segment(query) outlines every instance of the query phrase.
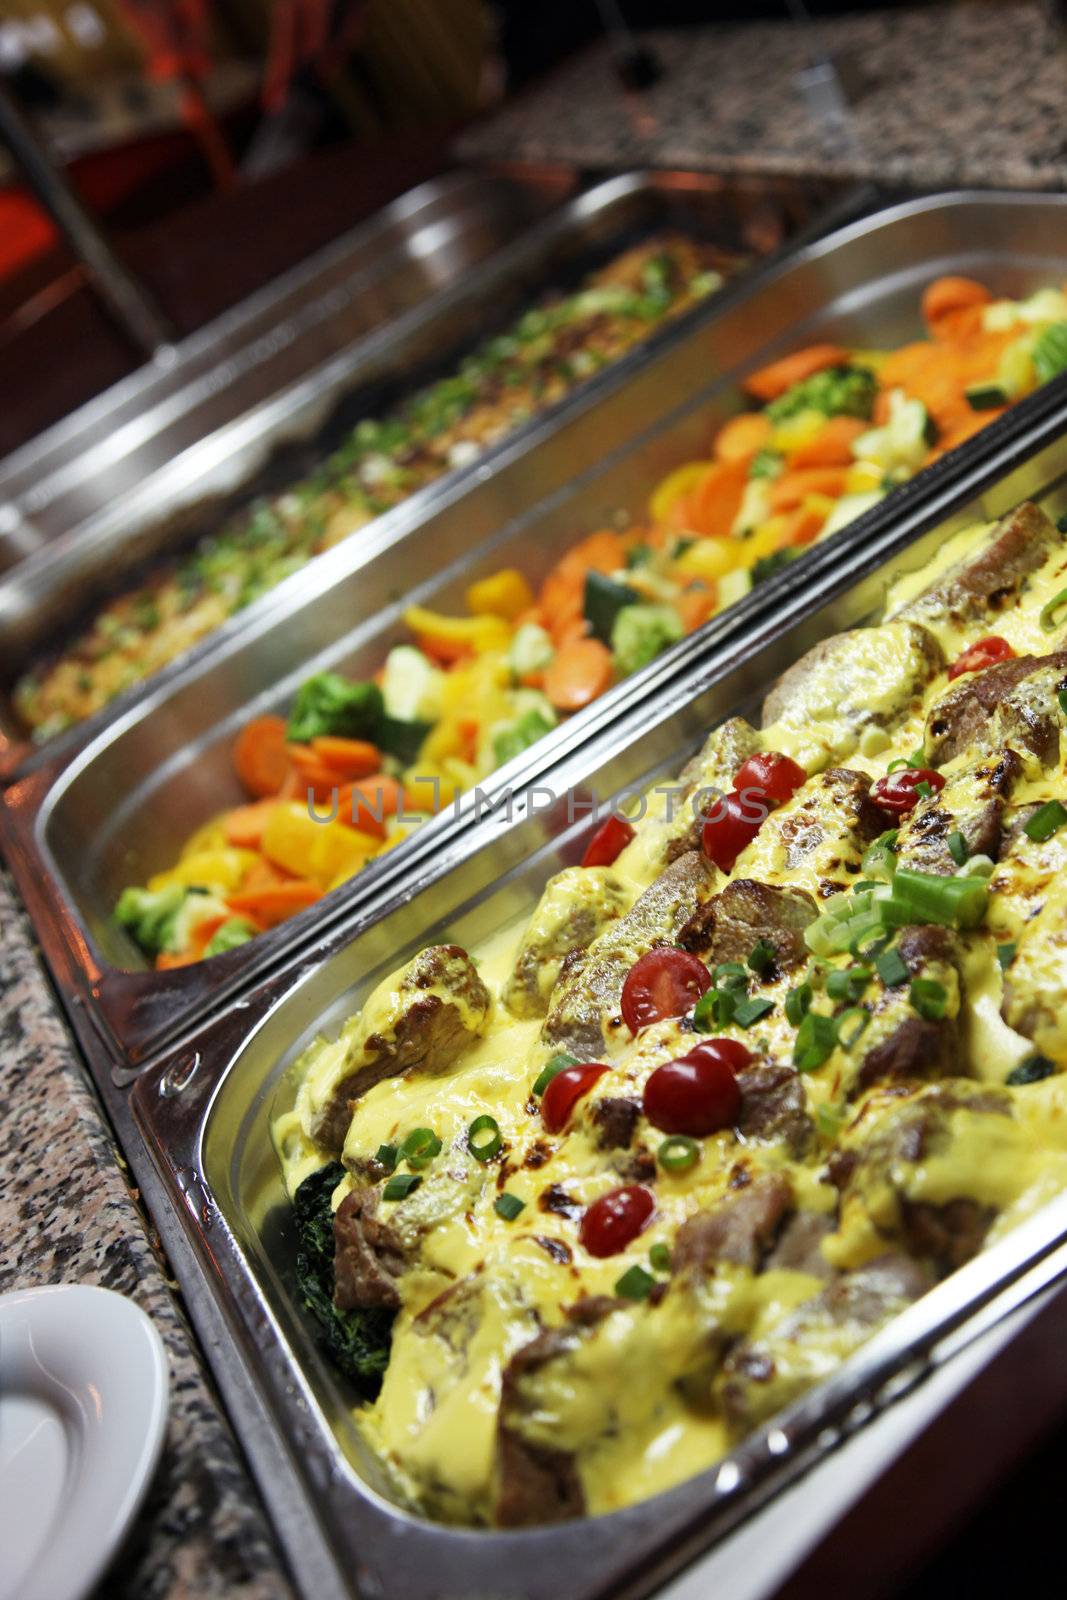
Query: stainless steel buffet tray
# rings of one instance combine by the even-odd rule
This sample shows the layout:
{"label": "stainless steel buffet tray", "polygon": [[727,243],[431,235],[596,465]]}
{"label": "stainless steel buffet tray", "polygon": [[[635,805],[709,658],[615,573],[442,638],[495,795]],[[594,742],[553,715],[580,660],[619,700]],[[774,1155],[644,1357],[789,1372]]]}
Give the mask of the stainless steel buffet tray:
{"label": "stainless steel buffet tray", "polygon": [[[468,581],[503,564],[516,564],[538,578],[577,534],[605,524],[622,508],[639,510],[659,475],[705,449],[713,426],[742,403],[734,370],[798,339],[826,336],[868,344],[908,337],[920,288],[933,272],[970,267],[1004,290],[1019,290],[1064,269],[1039,236],[1067,206],[1048,197],[962,195],[912,202],[857,223],[809,247],[646,359],[628,381],[504,451],[473,485],[455,485],[425,518],[400,509],[388,541],[350,541],[320,559],[218,647],[164,676],[65,764],[59,757],[10,786],[0,800],[0,832],[62,995],[120,1071],[134,1071],[209,1007],[218,1007],[334,918],[379,898],[466,826],[474,800],[445,815],[312,909],[213,962],[161,974],[137,969],[142,960],[110,916],[119,892],[172,862],[183,839],[204,819],[240,798],[228,755],[234,734],[250,715],[285,707],[303,676],[328,667],[367,673],[399,634],[401,597],[448,609],[459,604]],[[486,793],[527,781],[655,688],[692,657],[729,649],[734,636],[747,637],[759,612],[801,592],[821,572],[837,573],[851,548],[922,504],[936,508],[981,461],[992,461],[1059,400],[1046,389],[889,498],[877,511],[806,555],[786,573],[614,690],[485,783]]]}
{"label": "stainless steel buffet tray", "polygon": [[[738,179],[661,172],[624,174],[590,188],[531,227],[517,196],[490,228],[488,187],[468,229],[450,218],[445,195],[439,220],[390,244],[372,239],[357,314],[392,280],[415,271],[420,285],[403,290],[407,308],[356,338],[351,316],[323,317],[329,289],[307,309],[315,324],[298,340],[283,320],[235,357],[225,357],[179,392],[135,415],[49,475],[22,468],[11,538],[22,548],[33,540],[23,524],[42,521],[47,493],[48,538],[4,574],[0,530],[0,773],[41,758],[28,744],[4,695],[30,656],[55,645],[92,598],[112,593],[154,557],[176,552],[264,492],[286,486],[319,462],[360,417],[380,414],[551,288],[564,285],[639,240],[669,227],[755,260],[773,251],[811,220],[823,191],[784,180]],[[508,451],[529,443],[548,426],[617,387],[654,351],[710,314],[708,301],[666,326],[468,467],[452,471],[357,533],[355,561],[362,561],[411,516],[424,516],[460,484],[471,486]],[[198,658],[297,591],[287,583],[231,619],[182,659]],[[88,728],[104,726],[144,691],[136,686],[88,722],[48,742],[49,754],[73,749]],[[263,343],[283,353],[265,365],[252,359]],[[154,421],[159,412],[180,414],[178,432]]]}
{"label": "stainless steel buffet tray", "polygon": [[374,910],[354,915],[137,1079],[128,1106],[152,1158],[156,1219],[176,1256],[184,1294],[205,1336],[221,1386],[241,1423],[254,1406],[255,1430],[244,1438],[269,1501],[280,1469],[302,1485],[299,1505],[286,1498],[283,1535],[298,1575],[331,1553],[336,1592],[433,1600],[506,1596],[508,1600],[591,1600],[645,1596],[915,1386],[937,1366],[1012,1310],[1062,1282],[1067,1269],[1067,1195],[1060,1197],[904,1312],[834,1375],[742,1444],[725,1461],[663,1496],[613,1515],[517,1534],[435,1526],[399,1506],[353,1424],[342,1388],[318,1353],[291,1291],[291,1222],[267,1128],[278,1096],[291,1095],[287,1068],[318,1032],[334,1033],[379,978],[424,944],[444,939],[472,945],[531,910],[547,877],[568,859],[590,824],[587,810],[568,825],[563,795],[605,801],[676,770],[710,726],[736,711],[752,711],[773,679],[815,641],[876,614],[889,577],[919,567],[960,525],[999,514],[1024,496],[1039,498],[1054,516],[1067,507],[1067,415],[1060,416],[1003,455],[1000,476],[976,495],[958,495],[950,514],[936,519],[916,509],[894,529],[889,523],[802,589],[789,590],[728,650],[681,673],[540,777],[538,784],[449,846]]}

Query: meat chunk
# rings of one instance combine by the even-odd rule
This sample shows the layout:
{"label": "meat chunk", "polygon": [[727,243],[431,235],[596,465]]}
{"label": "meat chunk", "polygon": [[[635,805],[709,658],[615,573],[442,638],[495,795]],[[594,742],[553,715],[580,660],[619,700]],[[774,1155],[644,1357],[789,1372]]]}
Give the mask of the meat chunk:
{"label": "meat chunk", "polygon": [[1011,748],[1022,755],[1028,754],[1043,768],[1057,760],[1062,717],[1057,698],[1060,690],[1067,687],[1067,650],[1042,657],[1025,656],[1003,661],[957,681],[931,708],[926,723],[924,746],[926,757],[934,766],[942,766],[968,750],[985,755]]}
{"label": "meat chunk", "polygon": [[904,1256],[889,1254],[836,1279],[821,1292],[792,1311],[763,1337],[741,1340],[726,1357],[716,1388],[716,1396],[735,1435],[740,1437],[762,1424],[823,1378],[875,1332],[927,1290],[932,1280],[919,1264]]}
{"label": "meat chunk", "polygon": [[334,1216],[334,1277],[335,1281],[334,1302],[340,1310],[380,1308],[396,1310],[400,1304],[397,1282],[405,1270],[406,1256],[402,1243],[394,1231],[377,1217],[378,1190],[359,1186],[346,1195]]}
{"label": "meat chunk", "polygon": [[775,952],[776,975],[791,969],[808,958],[802,933],[818,914],[813,898],[801,890],[774,886],[751,879],[736,879],[707,901],[681,931],[677,942],[685,948],[699,954],[709,966],[726,961],[745,962],[760,940],[772,946]]}
{"label": "meat chunk", "polygon": [[304,1082],[302,1112],[309,1135],[331,1152],[341,1153],[351,1118],[353,1103],[381,1080],[415,1072],[438,1075],[449,1071],[487,1024],[491,998],[468,954],[457,945],[427,947],[376,989],[368,999],[343,1052],[338,1052],[325,1073]]}
{"label": "meat chunk", "polygon": [[564,959],[573,950],[586,948],[605,926],[628,908],[630,897],[623,883],[607,868],[570,867],[551,877],[527,926],[516,960],[502,993],[505,1006],[517,1018],[544,1017]]}
{"label": "meat chunk", "polygon": [[915,599],[893,612],[894,619],[934,625],[947,623],[957,627],[970,621],[991,620],[1018,600],[1028,577],[1062,552],[1063,542],[1053,522],[1033,503],[1024,503],[999,522],[976,550],[964,558]]}
{"label": "meat chunk", "polygon": [[800,1272],[819,1277],[830,1277],[832,1271],[822,1252],[822,1242],[835,1229],[835,1217],[831,1214],[804,1210],[795,1212],[784,1226],[774,1247],[765,1260],[764,1270],[780,1269]]}
{"label": "meat chunk", "polygon": [[[908,973],[907,983],[887,988],[875,1005],[869,1025],[850,1054],[847,1091],[851,1096],[880,1082],[910,1082],[959,1072],[959,1039],[960,975],[963,955],[955,933],[934,924],[902,928],[896,943]],[[913,1009],[910,999],[910,981],[917,978],[939,983],[945,991],[945,1012],[941,1018],[924,1018]]]}
{"label": "meat chunk", "polygon": [[551,998],[542,1037],[550,1047],[566,1049],[582,1060],[596,1060],[605,1052],[605,1024],[617,1016],[624,979],[637,959],[657,945],[673,944],[681,930],[711,892],[713,872],[698,852],[689,852],[670,865],[638,900],[627,914],[610,924],[585,951],[577,951],[567,959]]}
{"label": "meat chunk", "polygon": [[789,730],[800,742],[802,764],[810,770],[827,760],[842,760],[856,750],[866,729],[889,727],[918,707],[926,687],[943,665],[943,652],[931,633],[914,622],[898,621],[843,632],[818,644],[780,678],[763,705],[763,730],[779,727]]}
{"label": "meat chunk", "polygon": [[847,768],[833,768],[808,781],[795,799],[768,816],[740,865],[750,861],[753,874],[762,877],[765,862],[774,873],[789,872],[796,874],[811,893],[824,898],[850,886],[858,874],[867,845],[885,829],[885,818],[869,798],[870,777]]}
{"label": "meat chunk", "polygon": [[1036,804],[1008,807],[1003,816],[999,864],[990,880],[991,897],[986,926],[999,938],[1015,940],[1022,929],[1036,918],[1046,903],[1050,889],[1062,875],[1067,874],[1067,830],[1060,830],[1044,840],[1031,840],[1025,832],[1025,825],[1039,808]]}
{"label": "meat chunk", "polygon": [[1009,1026],[1033,1041],[1036,1050],[1061,1066],[1067,1066],[1067,877],[1060,875],[1048,884],[1042,908],[1024,926],[1018,940],[1014,956],[1005,973],[1002,1013]]}
{"label": "meat chunk", "polygon": [[899,863],[917,870],[951,876],[958,866],[947,842],[953,833],[961,833],[969,856],[984,855],[995,861],[999,855],[1004,807],[1023,766],[1018,756],[1010,749],[1002,749],[951,776],[942,790],[921,801],[902,823],[896,847]]}
{"label": "meat chunk", "polygon": [[701,749],[684,768],[678,780],[676,803],[668,796],[664,827],[664,857],[672,861],[689,850],[699,849],[706,812],[714,801],[731,790],[736,773],[745,761],[760,748],[760,736],[748,722],[740,718],[731,718],[714,730]]}
{"label": "meat chunk", "polygon": [[596,1130],[598,1148],[603,1149],[629,1149],[640,1113],[640,1106],[637,1101],[625,1097],[609,1096],[596,1101],[591,1110],[591,1118]]}
{"label": "meat chunk", "polygon": [[724,1261],[755,1270],[773,1243],[780,1225],[793,1203],[793,1188],[783,1176],[765,1173],[745,1187],[730,1194],[711,1210],[698,1213],[686,1221],[679,1230],[672,1254],[672,1270],[675,1274],[690,1273],[705,1277],[717,1262]]}
{"label": "meat chunk", "polygon": [[807,1110],[806,1096],[801,1076],[793,1068],[783,1065],[751,1066],[737,1073],[737,1083],[742,1093],[736,1128],[745,1140],[763,1143],[783,1142],[794,1157],[802,1156],[810,1147],[814,1134],[814,1124]]}

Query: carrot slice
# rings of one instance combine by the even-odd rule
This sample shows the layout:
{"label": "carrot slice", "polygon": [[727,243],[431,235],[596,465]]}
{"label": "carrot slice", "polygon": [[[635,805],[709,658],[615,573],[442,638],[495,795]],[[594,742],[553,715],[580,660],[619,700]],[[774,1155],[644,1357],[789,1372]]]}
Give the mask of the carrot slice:
{"label": "carrot slice", "polygon": [[334,788],[339,788],[343,781],[337,770],[326,764],[310,746],[291,743],[288,748],[293,769],[298,779],[298,793],[304,795],[310,788],[316,800],[328,797]]}
{"label": "carrot slice", "polygon": [[443,636],[416,633],[415,638],[417,646],[424,654],[441,666],[448,667],[461,660],[472,657],[475,653],[473,644],[468,640],[447,638]]}
{"label": "carrot slice", "polygon": [[675,605],[687,633],[693,632],[712,616],[717,608],[718,598],[716,584],[709,586],[695,586],[684,591],[675,601]]}
{"label": "carrot slice", "polygon": [[370,741],[334,736],[316,736],[311,741],[311,750],[326,766],[335,770],[339,777],[345,780],[353,780],[373,775],[381,770],[382,761],[380,750]]}
{"label": "carrot slice", "polygon": [[613,675],[613,661],[610,651],[598,639],[582,637],[570,640],[561,647],[545,671],[545,693],[557,711],[575,712],[593,701],[610,686]]}
{"label": "carrot slice", "polygon": [[192,952],[175,953],[167,951],[162,951],[157,954],[155,961],[155,970],[160,971],[167,971],[195,964],[200,958]]}
{"label": "carrot slice", "polygon": [[716,462],[687,497],[685,524],[689,531],[708,537],[728,537],[738,513],[748,480],[748,457],[736,460]]}
{"label": "carrot slice", "polygon": [[714,437],[713,452],[715,459],[722,462],[742,460],[747,461],[768,443],[772,430],[770,419],[761,412],[739,414],[727,421]]}
{"label": "carrot slice", "polygon": [[317,901],[324,893],[318,885],[304,879],[295,879],[286,883],[250,891],[246,890],[227,897],[226,903],[234,913],[249,916],[263,928],[270,928]]}
{"label": "carrot slice", "polygon": [[270,798],[245,806],[236,808],[227,813],[224,822],[225,837],[227,844],[243,848],[257,849],[260,845],[266,823],[278,804],[276,799]]}
{"label": "carrot slice", "polygon": [[291,881],[296,875],[279,866],[264,856],[259,855],[246,874],[241,883],[241,893],[247,893],[266,888],[272,888]]}
{"label": "carrot slice", "polygon": [[844,493],[846,481],[846,468],[822,467],[787,472],[772,484],[770,495],[770,504],[773,511],[788,511],[801,504],[809,494],[821,494],[837,499]]}
{"label": "carrot slice", "polygon": [[248,793],[257,798],[276,796],[282,787],[291,768],[286,743],[286,723],[279,716],[264,716],[252,720],[242,729],[235,742],[233,756],[237,776]]}
{"label": "carrot slice", "polygon": [[749,375],[744,381],[745,390],[759,400],[766,403],[776,399],[796,384],[818,372],[834,366],[848,364],[850,357],[848,349],[832,344],[820,344],[807,347],[766,366]]}
{"label": "carrot slice", "polygon": [[344,787],[339,798],[338,820],[363,832],[382,839],[387,838],[387,821],[399,812],[403,798],[403,791],[396,779],[384,774],[358,780]]}
{"label": "carrot slice", "polygon": [[858,419],[846,416],[838,416],[829,419],[816,435],[805,444],[801,445],[788,456],[790,469],[845,467],[853,463],[852,444],[868,428],[868,424]]}
{"label": "carrot slice", "polygon": [[789,514],[786,527],[782,530],[781,547],[795,547],[807,545],[815,539],[827,521],[827,511],[801,505]]}
{"label": "carrot slice", "polygon": [[984,285],[966,277],[955,275],[946,275],[932,281],[923,293],[921,304],[923,318],[928,327],[932,327],[947,313],[969,306],[989,304],[994,296]]}

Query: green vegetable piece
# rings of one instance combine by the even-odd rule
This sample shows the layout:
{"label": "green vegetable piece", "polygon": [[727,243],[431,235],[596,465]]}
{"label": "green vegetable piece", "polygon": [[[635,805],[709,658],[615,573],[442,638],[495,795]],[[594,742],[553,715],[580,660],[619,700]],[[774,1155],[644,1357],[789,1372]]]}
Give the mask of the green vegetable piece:
{"label": "green vegetable piece", "polygon": [[442,1149],[442,1141],[431,1128],[419,1127],[407,1135],[399,1146],[399,1154],[414,1169],[426,1168]]}
{"label": "green vegetable piece", "polygon": [[1043,384],[1067,370],[1067,321],[1059,321],[1044,329],[1036,341],[1032,351],[1032,360],[1039,382]]}
{"label": "green vegetable piece", "polygon": [[183,885],[172,885],[158,891],[132,887],[125,889],[116,904],[114,915],[117,921],[128,930],[141,949],[152,957],[172,948],[177,920],[186,900],[187,890]]}
{"label": "green vegetable piece", "polygon": [[1067,821],[1067,809],[1057,800],[1053,799],[1040,806],[1024,825],[1024,832],[1033,842],[1044,842],[1053,836]]}
{"label": "green vegetable piece", "polygon": [[777,952],[775,946],[766,940],[760,939],[754,947],[749,956],[747,962],[748,967],[757,974],[764,975],[775,967],[777,959]]}
{"label": "green vegetable piece", "polygon": [[734,1007],[733,1020],[739,1026],[747,1029],[755,1022],[774,1009],[774,1001],[764,997],[753,997],[740,999]]}
{"label": "green vegetable piece", "polygon": [[389,1178],[383,1188],[382,1193],[383,1200],[393,1202],[406,1198],[420,1186],[423,1180],[421,1175],[416,1173],[397,1173]]}
{"label": "green vegetable piece", "polygon": [[301,1303],[316,1323],[320,1343],[336,1367],[369,1400],[376,1395],[389,1358],[390,1332],[395,1313],[384,1310],[339,1311],[334,1304],[334,1216],[330,1198],[346,1171],[340,1163],[331,1163],[304,1179],[295,1193],[293,1207],[297,1233],[295,1277]]}
{"label": "green vegetable piece", "polygon": [[501,1150],[503,1139],[498,1123],[490,1114],[482,1114],[473,1120],[468,1129],[468,1148],[477,1161],[484,1163],[492,1159]]}
{"label": "green vegetable piece", "polygon": [[619,672],[624,676],[639,671],[684,636],[684,629],[678,614],[670,605],[625,605],[616,615],[611,631],[610,642]]}
{"label": "green vegetable piece", "polygon": [[1002,971],[1006,970],[1015,957],[1017,947],[1015,942],[1010,941],[997,944],[997,959]]}
{"label": "green vegetable piece", "polygon": [[794,1046],[793,1063],[800,1072],[815,1070],[827,1060],[837,1043],[837,1031],[834,1019],[810,1010],[804,1017],[798,1030]]}
{"label": "green vegetable piece", "polygon": [[844,1050],[851,1050],[870,1022],[870,1013],[861,1007],[853,1007],[845,1010],[834,1021],[834,1028],[837,1042]]}
{"label": "green vegetable piece", "polygon": [[787,1019],[793,1026],[798,1027],[810,1010],[813,997],[813,989],[809,981],[787,991],[785,999],[785,1011]]}
{"label": "green vegetable piece", "polygon": [[1002,407],[1009,403],[1009,398],[1002,387],[994,382],[977,382],[966,387],[964,395],[973,412]]}
{"label": "green vegetable piece", "polygon": [[728,1025],[733,1019],[740,996],[736,990],[723,988],[714,988],[705,992],[696,1003],[692,1018],[694,1027],[698,1032],[709,1033]]}
{"label": "green vegetable piece", "polygon": [[1067,588],[1063,588],[1048,601],[1039,614],[1039,623],[1043,631],[1047,633],[1055,632],[1063,620],[1063,613],[1067,605]]}
{"label": "green vegetable piece", "polygon": [[909,1000],[912,1007],[920,1016],[927,1020],[940,1020],[946,1015],[948,995],[944,985],[937,980],[918,978],[912,980],[909,992]]}
{"label": "green vegetable piece", "polygon": [[952,858],[958,866],[965,865],[970,855],[965,836],[957,829],[949,834],[947,840],[947,847]]}
{"label": "green vegetable piece", "polygon": [[542,1095],[551,1081],[562,1071],[571,1066],[579,1065],[577,1058],[563,1051],[553,1056],[542,1070],[533,1084],[532,1093],[536,1095]]}
{"label": "green vegetable piece", "polygon": [[834,970],[827,975],[826,992],[831,999],[854,1003],[859,999],[873,974],[873,969],[868,965],[863,964]]}
{"label": "green vegetable piece", "polygon": [[396,1146],[388,1142],[379,1146],[374,1158],[375,1164],[381,1167],[388,1174],[394,1170],[398,1162],[398,1151]]}
{"label": "green vegetable piece", "polygon": [[258,930],[246,919],[238,916],[229,919],[220,926],[210,940],[204,950],[204,959],[225,953],[244,944],[254,938]]}
{"label": "green vegetable piece", "polygon": [[514,1221],[525,1208],[526,1203],[511,1193],[503,1192],[497,1198],[494,1203],[494,1211],[505,1221]]}
{"label": "green vegetable piece", "polygon": [[762,447],[754,456],[750,466],[748,475],[750,480],[761,479],[773,479],[779,477],[785,466],[784,457],[778,452],[768,447]]}
{"label": "green vegetable piece", "polygon": [[929,922],[962,929],[974,929],[982,923],[988,902],[988,883],[979,876],[947,877],[898,866],[893,882],[892,896],[880,905],[882,916],[887,925],[902,926],[912,922]]}
{"label": "green vegetable piece", "polygon": [[657,1161],[667,1172],[676,1173],[690,1170],[700,1159],[701,1149],[697,1141],[689,1136],[678,1134],[670,1136],[661,1143],[657,1151]]}
{"label": "green vegetable piece", "polygon": [[875,967],[884,985],[888,988],[899,986],[909,980],[909,969],[897,949],[887,949],[876,958]]}
{"label": "green vegetable piece", "polygon": [[773,422],[781,422],[805,410],[814,409],[829,417],[844,415],[866,421],[871,419],[877,391],[877,384],[874,374],[866,368],[849,365],[841,365],[818,372],[796,384],[767,406],[766,413]]}
{"label": "green vegetable piece", "polygon": [[653,554],[652,547],[643,543],[638,543],[631,546],[627,552],[625,563],[628,570],[636,570],[649,564]]}
{"label": "green vegetable piece", "polygon": [[756,586],[769,579],[789,565],[796,558],[797,552],[789,549],[781,549],[754,561],[750,571],[752,583]]}
{"label": "green vegetable piece", "polygon": [[335,735],[377,742],[384,713],[383,696],[376,684],[368,682],[350,682],[337,673],[319,673],[308,680],[298,690],[289,719],[287,736],[292,742],[306,743],[315,737]]}
{"label": "green vegetable piece", "polygon": [[669,1246],[664,1242],[660,1241],[652,1245],[649,1251],[649,1260],[654,1270],[661,1272],[669,1272],[671,1265],[671,1254]]}
{"label": "green vegetable piece", "polygon": [[656,1280],[644,1268],[635,1264],[625,1271],[615,1283],[614,1292],[618,1297],[641,1302],[649,1297]]}
{"label": "green vegetable piece", "polygon": [[373,741],[383,753],[391,755],[404,766],[411,766],[416,760],[427,736],[433,727],[433,723],[417,719],[407,720],[383,715],[378,723]]}
{"label": "green vegetable piece", "polygon": [[531,709],[523,714],[514,724],[493,736],[493,748],[497,764],[502,765],[531,747],[554,728],[555,724],[539,710]]}
{"label": "green vegetable piece", "polygon": [[1010,1072],[1005,1081],[1008,1086],[1016,1087],[1044,1080],[1057,1072],[1056,1064],[1042,1055],[1036,1053],[1025,1058]]}
{"label": "green vegetable piece", "polygon": [[640,603],[641,596],[632,588],[595,571],[589,571],[586,575],[583,608],[584,617],[589,622],[593,635],[606,645],[611,645],[612,631],[617,617],[624,608]]}

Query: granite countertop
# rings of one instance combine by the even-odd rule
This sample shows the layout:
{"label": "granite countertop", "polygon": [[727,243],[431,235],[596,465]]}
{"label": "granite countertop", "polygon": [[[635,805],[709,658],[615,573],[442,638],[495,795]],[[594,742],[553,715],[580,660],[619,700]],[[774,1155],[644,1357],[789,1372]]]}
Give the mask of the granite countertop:
{"label": "granite countertop", "polygon": [[170,1418],[163,1456],[142,1512],[119,1557],[97,1592],[109,1600],[292,1600],[293,1594],[265,1517],[213,1389],[156,1241],[132,1190],[106,1120],[36,957],[31,932],[6,876],[0,868],[0,1173],[0,1292],[42,1284],[88,1283],[129,1294],[152,1318],[167,1348],[171,1371]]}
{"label": "granite countertop", "polygon": [[[787,21],[651,32],[643,37],[664,68],[660,81],[640,95],[623,91],[604,43],[574,58],[502,111],[465,132],[455,147],[460,160],[558,161],[594,168],[620,168],[644,164],[716,170],[869,179],[924,188],[974,184],[1050,188],[1067,184],[1067,32],[1054,24],[1051,8],[1037,0],[969,1],[904,10],[874,11],[824,19],[811,34]],[[845,127],[827,127],[813,115],[795,76],[810,64],[812,46],[834,53],[853,113]]]}

